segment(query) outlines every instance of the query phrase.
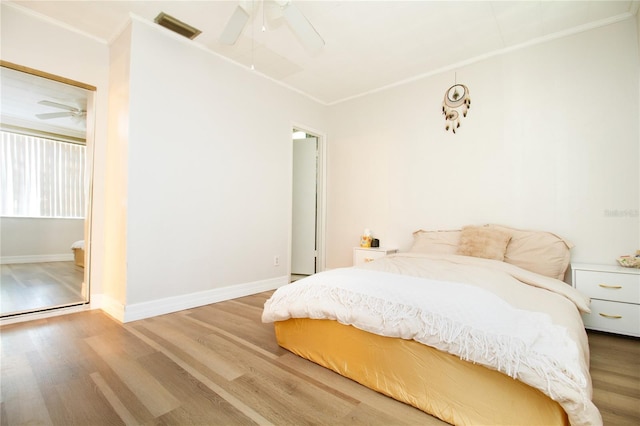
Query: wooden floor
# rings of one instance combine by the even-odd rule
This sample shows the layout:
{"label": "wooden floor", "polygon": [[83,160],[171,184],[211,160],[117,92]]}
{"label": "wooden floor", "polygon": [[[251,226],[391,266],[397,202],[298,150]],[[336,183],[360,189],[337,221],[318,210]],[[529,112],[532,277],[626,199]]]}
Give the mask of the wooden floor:
{"label": "wooden floor", "polygon": [[[276,345],[272,324],[261,324],[260,317],[264,302],[271,292],[256,295],[121,325],[100,311],[90,311],[4,326],[0,329],[1,349],[1,398],[0,425],[50,424],[59,425],[84,425],[155,424],[239,425],[252,424],[297,425],[324,424],[438,425],[442,422],[409,406],[386,397],[292,354]],[[591,332],[592,370],[595,392],[594,401],[601,411],[607,425],[640,425],[640,344],[638,340]]]}
{"label": "wooden floor", "polygon": [[5,316],[11,314],[38,310],[84,302],[81,292],[84,275],[84,269],[75,265],[74,261],[61,261],[57,262],[10,264],[1,265],[0,290],[0,315]]}

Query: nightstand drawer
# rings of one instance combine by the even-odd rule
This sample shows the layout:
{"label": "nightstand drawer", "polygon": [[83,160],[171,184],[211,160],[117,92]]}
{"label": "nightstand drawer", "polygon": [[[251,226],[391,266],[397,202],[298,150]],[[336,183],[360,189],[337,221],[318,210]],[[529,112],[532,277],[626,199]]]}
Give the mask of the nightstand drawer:
{"label": "nightstand drawer", "polygon": [[614,301],[619,301],[629,303],[640,303],[640,275],[634,274],[626,274],[595,271],[579,270],[575,272],[575,285],[578,290],[591,298]]}
{"label": "nightstand drawer", "polygon": [[377,259],[382,258],[389,254],[396,253],[398,249],[376,248],[354,248],[353,253],[353,262],[354,266],[362,265],[373,261]]}
{"label": "nightstand drawer", "polygon": [[586,328],[597,330],[636,336],[640,336],[640,305],[599,300],[596,299],[591,301],[591,313],[582,315],[583,320]]}

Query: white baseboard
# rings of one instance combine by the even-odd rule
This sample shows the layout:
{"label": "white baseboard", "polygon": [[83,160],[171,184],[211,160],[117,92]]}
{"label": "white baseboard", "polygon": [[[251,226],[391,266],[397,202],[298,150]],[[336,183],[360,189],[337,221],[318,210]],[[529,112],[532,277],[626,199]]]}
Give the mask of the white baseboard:
{"label": "white baseboard", "polygon": [[64,315],[87,311],[88,310],[93,309],[90,305],[82,304],[83,305],[78,305],[53,309],[45,311],[40,311],[38,312],[21,314],[5,318],[0,318],[0,326],[43,319]]}
{"label": "white baseboard", "polygon": [[128,305],[124,305],[104,295],[92,295],[91,303],[92,307],[95,305],[120,322],[124,323],[192,308],[218,302],[232,299],[275,289],[289,282],[289,276],[283,276],[270,279],[235,285],[172,297]]}
{"label": "white baseboard", "polygon": [[79,306],[23,315],[1,320],[0,325],[39,319],[83,311],[90,309],[100,309],[119,322],[124,323],[183,310],[258,293],[275,289],[289,283],[289,276],[283,276],[270,279],[218,288],[205,291],[161,299],[130,305],[124,305],[111,297],[104,294],[92,294],[90,304]]}
{"label": "white baseboard", "polygon": [[92,309],[100,309],[108,315],[120,322],[124,322],[124,305],[111,297],[104,294],[91,294],[90,303]]}
{"label": "white baseboard", "polygon": [[63,254],[36,255],[14,256],[4,256],[0,258],[0,264],[10,264],[33,263],[56,262],[59,261],[73,261],[74,257],[73,253]]}

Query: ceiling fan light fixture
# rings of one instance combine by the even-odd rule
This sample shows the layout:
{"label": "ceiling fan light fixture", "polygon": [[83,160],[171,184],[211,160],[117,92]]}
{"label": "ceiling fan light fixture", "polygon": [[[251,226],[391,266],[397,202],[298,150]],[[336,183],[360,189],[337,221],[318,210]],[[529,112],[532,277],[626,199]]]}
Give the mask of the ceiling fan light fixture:
{"label": "ceiling fan light fixture", "polygon": [[[281,21],[286,22],[303,47],[312,54],[317,54],[322,50],[325,44],[324,40],[303,13],[293,4],[291,0],[273,0],[268,2],[262,1],[262,10],[263,16],[262,31],[266,31],[269,22],[269,30],[277,27]],[[247,24],[250,20],[251,16],[254,11],[253,0],[250,4],[245,0],[239,0],[233,14],[228,21],[219,38],[220,43],[228,45],[234,45]]]}
{"label": "ceiling fan light fixture", "polygon": [[158,16],[154,20],[155,23],[192,40],[200,34],[201,34],[201,30],[200,30],[181,21],[161,11]]}

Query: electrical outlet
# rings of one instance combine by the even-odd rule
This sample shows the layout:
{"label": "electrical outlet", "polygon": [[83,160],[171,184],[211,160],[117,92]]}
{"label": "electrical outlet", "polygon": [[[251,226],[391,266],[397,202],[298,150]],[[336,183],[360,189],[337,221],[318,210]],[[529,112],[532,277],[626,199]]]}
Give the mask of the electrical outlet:
{"label": "electrical outlet", "polygon": [[279,266],[280,262],[279,261],[279,256],[275,255],[277,256],[274,256],[274,263],[273,261],[274,266]]}

